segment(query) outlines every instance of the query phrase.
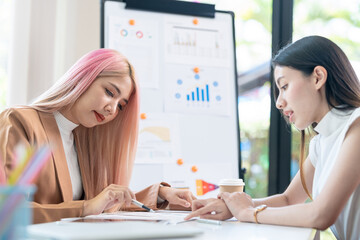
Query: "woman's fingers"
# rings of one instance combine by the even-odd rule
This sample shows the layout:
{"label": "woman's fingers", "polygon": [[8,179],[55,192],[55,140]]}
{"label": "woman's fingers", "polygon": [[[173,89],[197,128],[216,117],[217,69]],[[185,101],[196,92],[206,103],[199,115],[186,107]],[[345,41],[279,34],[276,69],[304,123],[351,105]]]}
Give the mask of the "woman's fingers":
{"label": "woman's fingers", "polygon": [[191,203],[183,199],[176,199],[178,200],[174,201],[174,204],[182,206],[188,208],[191,206]]}
{"label": "woman's fingers", "polygon": [[224,201],[219,199],[206,199],[202,200],[197,200],[193,201],[193,212],[183,219],[188,220],[194,217],[197,217],[211,219],[223,220],[228,219],[232,217],[231,213],[227,207]]}
{"label": "woman's fingers", "polygon": [[114,184],[110,184],[112,185],[107,186],[104,190],[95,197],[91,199],[84,202],[83,212],[83,216],[98,214],[115,206],[119,204],[119,208],[124,204],[130,207],[131,203],[131,199],[135,198],[135,194],[127,187]]}
{"label": "woman's fingers", "polygon": [[132,201],[131,202],[132,198],[131,191],[126,191],[122,192],[124,193],[124,201],[126,206],[128,207],[130,206]]}
{"label": "woman's fingers", "polygon": [[184,196],[185,200],[186,200],[190,203],[192,203],[193,199],[193,196],[191,192],[190,191],[186,191],[184,194]]}
{"label": "woman's fingers", "polygon": [[205,216],[211,214],[214,210],[211,205],[207,206],[202,205],[204,206],[202,207],[201,207],[191,213],[184,218],[186,220],[188,220],[194,217]]}
{"label": "woman's fingers", "polygon": [[191,192],[190,191],[187,191],[183,192],[183,193],[179,195],[179,201],[180,205],[184,206],[185,207],[190,207],[192,204],[193,200],[193,196]]}
{"label": "woman's fingers", "polygon": [[201,199],[199,200],[194,200],[192,204],[192,211],[195,211],[205,206],[206,206],[209,201],[208,199]]}
{"label": "woman's fingers", "polygon": [[135,195],[129,188],[122,186],[113,184],[109,186],[103,191],[107,192],[110,197],[111,200],[110,201],[106,203],[106,207],[105,210],[110,208],[116,204],[120,204],[121,205],[126,204],[124,205],[129,206],[131,205],[131,201],[134,197],[135,199]]}
{"label": "woman's fingers", "polygon": [[192,200],[197,200],[197,198],[191,193]]}
{"label": "woman's fingers", "polygon": [[191,207],[193,200],[196,199],[193,195],[189,190],[177,189],[169,187],[161,187],[159,191],[159,196],[168,201],[169,203],[182,206],[187,208]]}

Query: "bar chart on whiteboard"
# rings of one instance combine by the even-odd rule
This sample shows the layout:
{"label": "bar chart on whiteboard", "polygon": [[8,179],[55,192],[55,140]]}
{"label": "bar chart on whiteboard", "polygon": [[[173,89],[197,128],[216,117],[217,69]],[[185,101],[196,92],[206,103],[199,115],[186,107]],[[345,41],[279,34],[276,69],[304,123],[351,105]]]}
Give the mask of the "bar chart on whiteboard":
{"label": "bar chart on whiteboard", "polygon": [[202,67],[186,65],[168,64],[165,73],[165,77],[167,80],[165,84],[166,91],[165,100],[165,112],[192,113],[216,115],[221,115],[226,116],[230,114],[229,91],[230,83],[223,80],[228,78],[228,72],[225,68],[218,69],[211,67]]}

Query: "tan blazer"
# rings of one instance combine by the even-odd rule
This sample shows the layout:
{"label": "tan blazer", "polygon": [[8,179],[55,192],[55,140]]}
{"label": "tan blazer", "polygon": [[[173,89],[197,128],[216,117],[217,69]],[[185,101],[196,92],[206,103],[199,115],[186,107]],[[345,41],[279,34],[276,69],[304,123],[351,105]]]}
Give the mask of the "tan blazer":
{"label": "tan blazer", "polygon": [[[53,150],[52,157],[43,167],[34,183],[37,189],[32,202],[33,214],[34,223],[54,221],[69,217],[78,217],[82,216],[82,212],[84,200],[73,201],[72,190],[72,186],[61,138],[54,116],[50,113],[40,112],[31,108],[12,108],[4,111],[0,114],[0,156],[3,161],[0,165],[5,170],[6,178],[8,178],[14,168],[15,161],[14,148],[18,143],[22,143],[26,146],[30,146],[46,144],[51,144]],[[155,184],[135,194],[137,199],[152,208],[163,208],[167,205],[167,201],[160,206],[157,206],[157,199],[159,188],[159,184]],[[82,199],[87,199],[87,189],[84,189],[84,195]],[[138,210],[138,207],[133,206],[130,210]],[[78,162],[83,161],[79,157]],[[82,169],[79,170],[83,173]]]}

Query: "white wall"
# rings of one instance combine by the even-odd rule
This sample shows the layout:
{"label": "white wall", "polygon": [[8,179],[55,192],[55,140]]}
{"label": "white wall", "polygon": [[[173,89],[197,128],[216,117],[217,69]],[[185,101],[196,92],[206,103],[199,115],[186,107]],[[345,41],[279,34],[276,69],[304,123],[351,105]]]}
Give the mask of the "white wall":
{"label": "white wall", "polygon": [[57,79],[63,75],[66,71],[76,60],[89,51],[100,47],[100,0],[14,0],[13,27],[9,64],[9,84],[7,105],[12,106],[18,104],[27,104],[51,86]]}

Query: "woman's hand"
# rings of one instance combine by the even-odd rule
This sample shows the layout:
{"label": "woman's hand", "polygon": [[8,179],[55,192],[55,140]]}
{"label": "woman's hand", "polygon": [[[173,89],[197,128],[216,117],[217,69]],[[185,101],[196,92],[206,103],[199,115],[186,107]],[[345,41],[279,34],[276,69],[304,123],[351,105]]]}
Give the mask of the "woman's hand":
{"label": "woman's hand", "polygon": [[250,217],[253,212],[253,208],[255,207],[254,202],[253,202],[251,197],[247,194],[242,192],[238,192],[230,193],[224,192],[226,193],[219,193],[218,198],[222,199],[225,203],[227,207],[230,211],[232,215],[236,218],[241,221],[250,221],[249,216],[250,214]]}
{"label": "woman's hand", "polygon": [[83,216],[99,214],[106,210],[111,208],[117,204],[120,208],[124,203],[127,207],[131,205],[131,199],[136,199],[135,194],[127,187],[122,186],[114,184],[111,184],[102,191],[102,192],[92,199],[88,200],[84,202],[83,212]]}
{"label": "woman's hand", "polygon": [[183,219],[188,220],[194,217],[198,217],[203,218],[210,219],[225,220],[230,218],[234,216],[232,214],[229,210],[224,201],[220,199],[211,198],[209,199],[205,199],[197,200],[193,201],[192,210],[194,211]]}
{"label": "woman's hand", "polygon": [[192,203],[196,198],[189,190],[170,188],[172,187],[167,187],[163,186],[165,187],[160,187],[159,193],[159,197],[163,199],[168,201],[169,203],[182,206],[186,208],[187,208],[191,207]]}

